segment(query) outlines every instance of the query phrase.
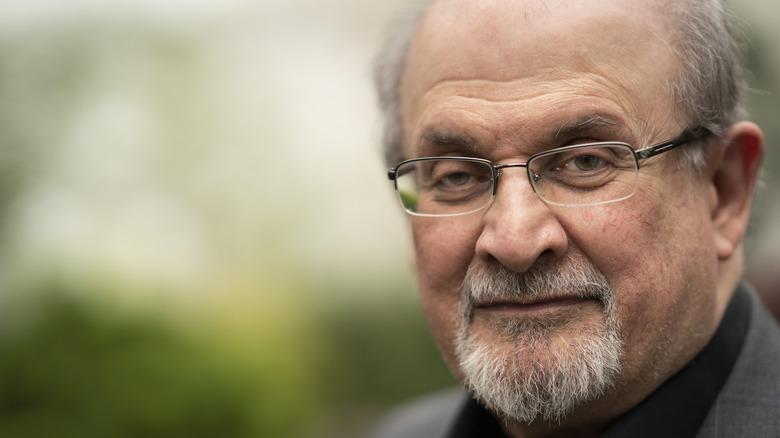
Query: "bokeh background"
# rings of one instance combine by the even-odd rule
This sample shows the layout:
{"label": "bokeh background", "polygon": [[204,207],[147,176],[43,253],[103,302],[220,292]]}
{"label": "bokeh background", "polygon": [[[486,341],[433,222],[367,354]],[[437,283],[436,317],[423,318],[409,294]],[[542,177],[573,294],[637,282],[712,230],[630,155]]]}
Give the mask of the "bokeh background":
{"label": "bokeh background", "polygon": [[[131,436],[336,437],[359,436],[384,409],[400,400],[453,383],[430,339],[416,301],[404,219],[395,206],[379,152],[380,123],[371,86],[370,60],[394,14],[409,9],[412,0],[369,2],[361,0],[4,0],[0,12],[0,435],[18,437],[76,437]],[[768,151],[762,187],[748,244],[748,275],[768,300],[775,299],[780,270],[780,156],[776,146],[780,137],[780,4],[775,0],[732,1],[753,73],[748,101],[751,115],[766,131]]]}

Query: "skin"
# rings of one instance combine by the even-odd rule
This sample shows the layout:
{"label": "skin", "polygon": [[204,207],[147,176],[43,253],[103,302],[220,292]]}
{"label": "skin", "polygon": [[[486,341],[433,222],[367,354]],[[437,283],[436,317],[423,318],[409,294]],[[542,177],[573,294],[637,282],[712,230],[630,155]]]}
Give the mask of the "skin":
{"label": "skin", "polygon": [[[637,193],[629,200],[592,207],[559,207],[544,203],[534,194],[522,169],[506,169],[493,204],[481,212],[450,218],[411,218],[414,258],[422,306],[436,341],[455,377],[462,379],[453,346],[461,323],[458,313],[459,291],[466,271],[471,264],[501,264],[517,272],[571,256],[589,259],[607,278],[616,292],[616,309],[624,350],[621,373],[616,386],[602,397],[578,409],[560,423],[508,424],[504,427],[514,436],[595,436],[619,416],[629,410],[694,357],[712,337],[739,278],[741,258],[739,246],[746,227],[755,179],[763,151],[761,132],[754,124],[736,123],[724,136],[708,139],[707,166],[700,172],[680,168],[674,151],[642,162]],[[435,2],[425,16],[412,45],[401,89],[405,157],[460,155],[484,157],[498,163],[524,162],[531,154],[550,148],[591,141],[624,141],[638,149],[678,135],[688,126],[665,87],[678,71],[678,63],[666,38],[668,22],[652,1],[554,2],[493,0]],[[535,306],[519,305],[476,308],[473,329],[482,342],[499,342],[490,324],[493,318],[542,318],[564,315],[574,320],[551,339],[551,348],[587,335],[581,328],[603,321],[602,307],[592,301],[561,299]],[[571,128],[596,116],[602,121],[582,129]]]}

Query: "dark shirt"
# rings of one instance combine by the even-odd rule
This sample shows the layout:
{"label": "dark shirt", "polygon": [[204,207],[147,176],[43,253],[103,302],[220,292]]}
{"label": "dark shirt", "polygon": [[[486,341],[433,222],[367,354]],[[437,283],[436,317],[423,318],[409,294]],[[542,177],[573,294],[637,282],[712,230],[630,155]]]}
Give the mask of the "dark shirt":
{"label": "dark shirt", "polygon": [[[715,334],[708,344],[688,365],[662,385],[641,403],[621,417],[603,434],[601,438],[658,438],[687,438],[695,436],[727,378],[740,352],[750,321],[750,299],[747,292],[740,286],[733,297]],[[474,400],[470,399],[460,413],[446,437],[451,438],[479,437],[484,438],[508,438],[497,419]]]}

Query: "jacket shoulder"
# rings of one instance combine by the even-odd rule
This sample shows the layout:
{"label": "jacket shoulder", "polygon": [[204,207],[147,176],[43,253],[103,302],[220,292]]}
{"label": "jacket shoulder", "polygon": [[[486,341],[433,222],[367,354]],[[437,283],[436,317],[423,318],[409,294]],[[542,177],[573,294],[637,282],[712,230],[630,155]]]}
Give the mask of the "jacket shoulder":
{"label": "jacket shoulder", "polygon": [[367,437],[371,438],[443,438],[451,427],[467,400],[467,395],[461,387],[444,390],[421,397],[403,405],[391,412],[383,419],[379,423]]}
{"label": "jacket shoulder", "polygon": [[761,437],[780,436],[780,358],[780,326],[753,291],[751,293],[752,317],[740,355],[729,377],[702,427],[699,437]]}

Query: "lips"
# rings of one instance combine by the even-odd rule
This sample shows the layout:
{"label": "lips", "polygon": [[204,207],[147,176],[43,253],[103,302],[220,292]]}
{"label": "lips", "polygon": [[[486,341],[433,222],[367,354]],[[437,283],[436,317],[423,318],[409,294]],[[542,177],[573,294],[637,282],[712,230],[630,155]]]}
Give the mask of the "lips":
{"label": "lips", "polygon": [[507,300],[492,300],[488,302],[479,303],[475,303],[474,310],[480,310],[496,312],[525,312],[561,310],[568,307],[584,304],[597,301],[592,298],[586,298],[575,296],[564,296],[560,297],[545,298],[529,301]]}
{"label": "lips", "polygon": [[611,314],[614,306],[614,292],[606,278],[594,265],[585,258],[569,256],[554,264],[538,265],[524,272],[517,272],[499,264],[476,263],[469,266],[461,286],[459,304],[459,312],[463,320],[468,322],[478,315],[489,319],[516,320],[539,320],[552,318],[575,317],[584,312],[589,314],[593,312]]}

